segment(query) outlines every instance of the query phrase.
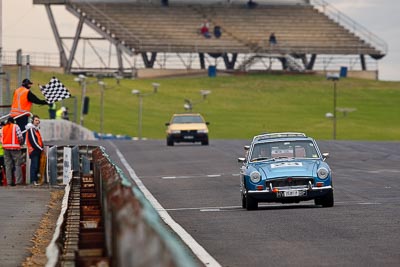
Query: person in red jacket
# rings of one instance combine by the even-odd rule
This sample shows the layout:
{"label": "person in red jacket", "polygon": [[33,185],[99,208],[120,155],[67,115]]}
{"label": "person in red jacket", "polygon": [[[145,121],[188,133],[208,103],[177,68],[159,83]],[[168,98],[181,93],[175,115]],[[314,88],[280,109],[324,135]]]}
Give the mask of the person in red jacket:
{"label": "person in red jacket", "polygon": [[15,167],[16,184],[21,185],[23,181],[21,165],[22,161],[21,144],[23,143],[23,139],[21,131],[18,125],[14,121],[13,117],[9,117],[6,124],[2,128],[1,140],[3,145],[4,153],[4,159],[5,163],[6,175],[8,185],[15,186],[14,182],[12,181],[13,167]]}
{"label": "person in red jacket", "polygon": [[206,19],[204,22],[205,23],[202,23],[200,27],[200,31],[201,35],[202,35],[206,38],[211,38],[211,35],[209,31],[209,23]]}
{"label": "person in red jacket", "polygon": [[30,160],[31,160],[30,167],[30,177],[31,183],[35,185],[35,186],[39,185],[38,181],[38,177],[37,175],[39,171],[40,161],[40,157],[43,150],[43,141],[39,130],[40,118],[36,115],[32,115],[32,123],[27,124],[26,142]]}
{"label": "person in red jacket", "polygon": [[[28,79],[24,79],[22,82],[21,87],[17,88],[14,93],[13,97],[13,101],[11,107],[10,115],[14,118],[19,127],[21,131],[25,131],[25,126],[27,125],[30,114],[32,103],[42,105],[49,104],[44,100],[42,100],[32,93],[30,89],[33,83]],[[15,118],[20,115],[22,116]]]}

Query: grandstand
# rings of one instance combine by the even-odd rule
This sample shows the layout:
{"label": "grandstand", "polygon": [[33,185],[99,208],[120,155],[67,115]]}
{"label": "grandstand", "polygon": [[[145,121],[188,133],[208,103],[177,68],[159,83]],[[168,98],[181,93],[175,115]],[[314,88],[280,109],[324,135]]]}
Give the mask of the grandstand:
{"label": "grandstand", "polygon": [[[386,43],[323,1],[297,0],[258,0],[256,8],[246,8],[246,0],[170,0],[168,6],[162,5],[161,0],[33,0],[34,4],[45,5],[59,49],[62,66],[67,73],[73,72],[76,52],[84,23],[95,30],[100,36],[115,45],[118,65],[117,71],[121,74],[128,70],[123,65],[123,57],[141,55],[144,67],[153,68],[159,54],[176,54],[180,56],[198,54],[200,68],[206,68],[206,58],[223,59],[226,69],[236,69],[247,70],[259,61],[265,58],[280,60],[283,70],[299,71],[312,70],[318,57],[322,55],[351,55],[359,57],[362,70],[366,70],[366,55],[377,61],[387,53]],[[77,17],[79,21],[68,58],[62,38],[59,34],[51,8],[54,4],[65,5],[66,9]],[[223,37],[206,39],[199,32],[200,25],[206,19],[210,24],[210,29],[217,25],[221,27]],[[277,33],[278,45],[271,47],[268,42],[268,37],[273,32]],[[164,55],[164,61],[169,60]]]}

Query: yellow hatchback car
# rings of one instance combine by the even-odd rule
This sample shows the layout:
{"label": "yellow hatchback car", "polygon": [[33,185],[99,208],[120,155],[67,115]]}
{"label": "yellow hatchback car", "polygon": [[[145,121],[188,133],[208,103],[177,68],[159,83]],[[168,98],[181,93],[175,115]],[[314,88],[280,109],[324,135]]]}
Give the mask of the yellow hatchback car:
{"label": "yellow hatchback car", "polygon": [[201,142],[202,145],[209,145],[208,128],[209,122],[206,122],[200,114],[196,113],[185,113],[183,114],[174,114],[169,122],[164,125],[168,126],[166,131],[167,137],[166,136],[167,146],[173,146],[174,143],[187,142],[193,143],[197,142]]}

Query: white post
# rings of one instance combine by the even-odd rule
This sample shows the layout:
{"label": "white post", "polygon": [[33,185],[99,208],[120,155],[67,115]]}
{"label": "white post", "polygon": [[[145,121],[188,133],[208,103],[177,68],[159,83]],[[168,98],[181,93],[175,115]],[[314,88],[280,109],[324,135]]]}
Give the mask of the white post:
{"label": "white post", "polygon": [[64,185],[68,184],[70,179],[71,179],[72,169],[72,151],[71,147],[64,147],[63,156],[63,183]]}

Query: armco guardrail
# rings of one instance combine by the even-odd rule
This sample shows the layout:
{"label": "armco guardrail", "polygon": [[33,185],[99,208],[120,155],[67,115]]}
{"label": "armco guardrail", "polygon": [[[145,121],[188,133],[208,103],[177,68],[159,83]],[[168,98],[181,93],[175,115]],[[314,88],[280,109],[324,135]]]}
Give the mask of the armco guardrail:
{"label": "armco guardrail", "polygon": [[[125,176],[121,169],[112,162],[101,146],[93,149],[90,155],[80,156],[81,160],[85,157],[90,159],[91,173],[82,173],[74,176],[66,187],[66,193],[64,197],[62,212],[59,217],[56,230],[53,239],[46,252],[48,259],[47,266],[63,266],[62,261],[67,260],[66,264],[71,264],[75,258],[75,263],[79,265],[79,256],[82,252],[79,244],[82,244],[82,240],[76,240],[77,237],[82,238],[83,234],[78,228],[82,223],[82,207],[89,207],[84,202],[82,192],[85,192],[85,187],[78,189],[77,184],[84,184],[87,177],[92,177],[95,190],[91,194],[96,195],[101,211],[101,227],[104,231],[104,244],[100,244],[107,250],[102,255],[109,259],[107,266],[125,266],[134,267],[138,266],[183,267],[199,266],[197,262],[180,240],[170,232],[154,209],[133,181]],[[80,205],[77,201],[76,196],[80,197]],[[71,248],[76,252],[71,254]],[[85,244],[91,243],[86,240]],[[65,251],[68,247],[70,251]]]}

